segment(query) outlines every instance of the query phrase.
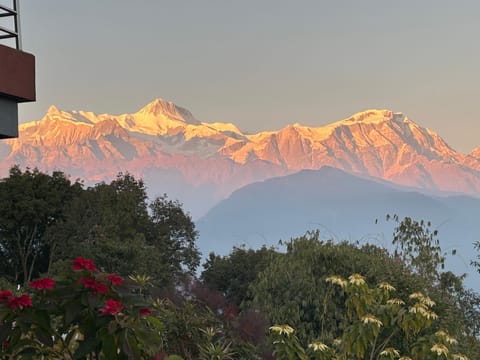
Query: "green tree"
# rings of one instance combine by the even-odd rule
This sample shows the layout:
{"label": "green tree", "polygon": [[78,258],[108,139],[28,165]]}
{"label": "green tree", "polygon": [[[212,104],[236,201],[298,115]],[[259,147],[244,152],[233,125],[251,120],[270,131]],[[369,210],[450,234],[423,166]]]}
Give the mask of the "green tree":
{"label": "green tree", "polygon": [[398,224],[394,230],[393,239],[392,243],[396,246],[396,254],[401,257],[404,262],[413,269],[421,276],[431,282],[438,281],[439,269],[444,269],[445,256],[442,252],[437,230],[431,230],[431,223],[423,220],[418,221],[408,217],[401,219],[395,214],[392,218],[387,214],[387,220],[392,219]]}
{"label": "green tree", "polygon": [[234,304],[239,307],[243,301],[251,301],[252,299],[248,289],[250,285],[256,278],[259,273],[263,271],[271,260],[277,253],[274,249],[263,246],[261,249],[257,250],[234,247],[231,253],[227,256],[220,256],[213,253],[209,253],[209,257],[203,266],[204,268],[200,278],[203,284],[210,289],[220,291],[230,303]]}
{"label": "green tree", "polygon": [[253,295],[251,306],[260,310],[265,314],[270,323],[277,324],[287,323],[296,329],[296,334],[302,342],[312,342],[318,337],[325,339],[335,339],[341,335],[346,320],[344,300],[340,295],[326,302],[330,291],[324,280],[333,273],[345,277],[352,273],[363,273],[369,283],[389,282],[397,289],[398,297],[405,298],[417,289],[421,289],[437,303],[436,309],[440,319],[430,330],[434,332],[442,328],[458,338],[463,347],[462,351],[473,357],[479,354],[478,341],[475,337],[475,324],[469,319],[476,319],[479,314],[475,296],[468,297],[471,293],[463,291],[462,278],[450,273],[439,273],[435,276],[440,280],[434,283],[423,277],[399,257],[388,253],[387,250],[370,245],[360,247],[347,243],[336,244],[319,240],[319,234],[315,232],[289,242],[286,253],[278,256],[271,261],[264,271],[260,273],[250,287]]}
{"label": "green tree", "polygon": [[52,236],[57,238],[60,246],[54,255],[57,269],[77,255],[92,258],[106,271],[115,272],[126,275],[136,271],[147,270],[141,264],[148,263],[149,257],[142,259],[142,255],[151,252],[146,251],[145,235],[148,231],[150,225],[146,201],[147,197],[143,182],[137,180],[129,174],[119,174],[116,179],[109,184],[101,183],[86,189],[71,205],[65,212],[65,219],[53,229]]}
{"label": "green tree", "polygon": [[58,224],[53,232],[61,246],[55,256],[57,270],[63,268],[65,263],[75,255],[93,258],[99,266],[106,271],[118,273],[125,276],[133,273],[148,275],[154,278],[157,285],[171,285],[184,271],[193,272],[199,261],[199,253],[195,245],[197,235],[194,224],[178,202],[169,200],[165,196],[155,199],[149,208],[145,184],[128,173],[118,175],[116,179],[109,184],[101,183],[86,189],[71,205],[66,211],[65,220]]}
{"label": "green tree", "polygon": [[450,359],[454,360],[467,359],[465,355],[457,353],[458,341],[447,332],[442,330],[436,331],[428,331],[439,316],[434,312],[435,302],[425,295],[419,292],[414,292],[404,299],[397,297],[393,286],[385,282],[381,282],[375,287],[370,287],[363,276],[356,274],[352,274],[346,279],[339,276],[330,276],[325,280],[333,288],[326,300],[331,302],[334,297],[340,296],[345,299],[345,320],[342,331],[336,339],[330,339],[320,336],[305,349],[294,333],[294,329],[287,325],[275,325],[270,328],[276,349],[277,359],[317,359],[356,360],[369,359],[373,360],[390,359]]}
{"label": "green tree", "polygon": [[[471,261],[471,265],[475,267],[478,273],[479,272],[480,274],[480,254],[477,254],[476,260]],[[479,252],[480,252],[480,241],[477,241],[473,244],[475,249]]]}
{"label": "green tree", "polygon": [[421,278],[413,275],[403,263],[391,257],[386,250],[370,245],[365,245],[360,248],[346,242],[335,244],[330,241],[324,242],[320,240],[318,232],[312,232],[302,237],[294,239],[287,243],[287,250],[285,254],[278,254],[257,277],[250,287],[253,297],[251,306],[257,308],[265,314],[270,323],[288,323],[296,329],[298,335],[302,341],[312,341],[320,334],[334,338],[338,336],[344,317],[344,307],[342,299],[338,298],[336,302],[325,302],[328,289],[325,285],[325,278],[333,274],[338,274],[345,277],[352,273],[364,273],[368,280],[375,283],[386,281],[394,284],[401,294],[406,295],[412,292],[414,288],[421,288],[425,285]]}
{"label": "green tree", "polygon": [[54,172],[50,175],[42,173],[36,169],[23,171],[17,166],[10,168],[9,177],[0,180],[0,255],[1,260],[0,271],[4,277],[16,284],[21,283],[25,284],[40,273],[48,271],[51,261],[50,253],[55,249],[58,244],[56,238],[49,236],[49,230],[63,220],[64,210],[82,191],[82,185],[77,181],[73,183],[61,172]]}
{"label": "green tree", "polygon": [[[397,223],[393,236],[393,244],[396,245],[395,256],[403,260],[408,267],[426,281],[424,289],[437,303],[437,310],[440,316],[437,326],[444,328],[456,334],[460,341],[463,351],[472,354],[480,354],[480,344],[478,340],[480,315],[480,296],[472,290],[465,289],[463,282],[465,275],[458,276],[449,271],[443,271],[446,254],[441,248],[437,230],[432,230],[432,223],[422,220],[418,221],[408,217],[401,219],[396,215],[392,217],[387,215],[387,220],[392,220]],[[452,255],[457,251],[453,250]]]}
{"label": "green tree", "polygon": [[195,243],[198,235],[190,215],[184,211],[180,202],[176,200],[170,200],[165,193],[164,195],[156,198],[150,205],[151,214],[150,219],[152,226],[152,230],[147,239],[147,243],[162,251],[160,260],[169,265],[171,273],[177,276],[185,272],[193,275],[200,262],[200,253]]}

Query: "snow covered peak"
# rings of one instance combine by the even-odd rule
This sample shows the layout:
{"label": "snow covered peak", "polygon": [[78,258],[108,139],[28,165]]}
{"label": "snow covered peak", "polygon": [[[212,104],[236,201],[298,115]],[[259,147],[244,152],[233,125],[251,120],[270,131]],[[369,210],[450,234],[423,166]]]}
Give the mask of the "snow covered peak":
{"label": "snow covered peak", "polygon": [[475,158],[480,159],[480,146],[478,147],[477,147],[471,151],[470,156],[474,157]]}
{"label": "snow covered peak", "polygon": [[165,116],[171,119],[183,122],[187,124],[197,125],[201,123],[187,110],[174,104],[173,102],[168,102],[163,99],[159,98],[154,100],[145,106],[136,113],[141,114],[150,117],[154,117]]}
{"label": "snow covered peak", "polygon": [[176,113],[176,108],[174,103],[165,101],[164,99],[158,98],[149,103],[142,108],[139,112],[146,113],[155,114],[153,115],[158,115],[165,112]]}
{"label": "snow covered peak", "polygon": [[358,123],[379,124],[384,122],[393,120],[402,121],[406,120],[405,116],[402,112],[395,113],[390,110],[384,109],[370,109],[355,114],[348,118],[344,120],[340,121],[340,123]]}
{"label": "snow covered peak", "polygon": [[51,105],[48,109],[47,112],[47,116],[48,114],[52,115],[56,115],[61,114],[61,112],[55,105]]}
{"label": "snow covered peak", "polygon": [[[245,134],[233,124],[200,122],[187,110],[162,99],[156,99],[137,112],[118,115],[103,114],[81,111],[63,111],[52,105],[42,120],[20,125],[21,137],[5,143],[12,147],[7,161],[29,165],[44,164],[53,168],[60,164],[81,169],[99,169],[99,174],[109,167],[105,175],[114,176],[122,165],[118,159],[129,159],[129,165],[141,170],[145,167],[157,166],[162,169],[178,168],[178,160],[186,166],[185,171],[192,175],[192,184],[200,184],[203,180],[211,177],[220,182],[230,170],[238,183],[245,183],[246,179],[236,175],[236,165],[252,169],[272,169],[270,175],[279,175],[305,169],[315,169],[328,165],[365,175],[374,176],[408,185],[455,191],[466,190],[480,192],[480,147],[467,157],[453,150],[438,134],[411,121],[402,113],[396,113],[386,109],[370,109],[355,114],[343,120],[321,126],[306,126],[296,123],[279,130]],[[254,172],[247,170],[250,177]]]}

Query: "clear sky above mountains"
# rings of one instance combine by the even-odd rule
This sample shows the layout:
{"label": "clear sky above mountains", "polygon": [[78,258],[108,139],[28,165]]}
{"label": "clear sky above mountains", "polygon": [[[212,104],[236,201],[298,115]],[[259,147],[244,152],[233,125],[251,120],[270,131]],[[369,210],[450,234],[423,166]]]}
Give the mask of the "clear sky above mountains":
{"label": "clear sky above mountains", "polygon": [[440,133],[455,148],[465,153],[480,144],[478,114],[480,46],[477,40],[480,29],[480,3],[476,1],[359,1],[207,0],[203,1],[123,0],[21,0],[23,40],[24,49],[35,54],[37,61],[37,103],[20,105],[21,122],[41,119],[51,103],[60,108],[119,114],[136,111],[151,100],[160,97],[187,108],[201,121],[232,121],[245,131],[277,129],[288,123],[298,122],[307,125],[324,125],[368,108],[385,108],[406,113],[413,120]]}

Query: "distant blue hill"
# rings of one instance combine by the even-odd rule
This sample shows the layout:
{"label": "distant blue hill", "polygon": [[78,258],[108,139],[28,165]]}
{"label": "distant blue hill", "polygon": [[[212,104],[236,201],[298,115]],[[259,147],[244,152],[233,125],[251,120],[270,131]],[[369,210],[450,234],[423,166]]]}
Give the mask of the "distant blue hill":
{"label": "distant blue hill", "polygon": [[432,229],[438,229],[442,249],[447,252],[456,249],[458,254],[448,256],[446,267],[458,274],[467,273],[467,286],[480,290],[480,277],[470,265],[470,261],[476,256],[473,246],[474,241],[480,240],[480,199],[464,196],[437,196],[425,194],[372,178],[359,177],[332,167],[323,167],[318,170],[304,170],[288,176],[274,178],[248,185],[236,191],[228,198],[219,203],[197,222],[197,227],[200,233],[199,246],[205,256],[211,251],[221,254],[228,254],[233,246],[244,246],[257,248],[264,244],[269,245],[276,245],[279,241],[302,235],[308,230],[319,229],[323,239],[345,240],[363,243],[367,242],[392,249],[391,243],[395,222],[385,220],[386,214],[412,217],[417,220],[424,219],[432,222]]}

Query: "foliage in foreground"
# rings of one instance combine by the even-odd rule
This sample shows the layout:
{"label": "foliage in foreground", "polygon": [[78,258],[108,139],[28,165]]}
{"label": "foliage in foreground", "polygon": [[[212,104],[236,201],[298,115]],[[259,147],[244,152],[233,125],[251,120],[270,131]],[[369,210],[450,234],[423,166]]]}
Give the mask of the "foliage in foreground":
{"label": "foliage in foreground", "polygon": [[125,279],[118,275],[99,271],[93,260],[77,257],[70,268],[55,278],[45,277],[31,281],[28,285],[29,292],[15,293],[9,290],[0,290],[0,359],[83,359],[87,360],[108,359],[205,359],[258,359],[255,338],[259,335],[249,333],[247,324],[260,329],[260,338],[264,338],[266,324],[245,313],[239,316],[236,310],[213,294],[199,286],[194,280],[171,296],[152,295],[160,290],[151,287],[151,278],[144,276],[131,276]]}
{"label": "foliage in foreground", "polygon": [[141,359],[152,358],[162,346],[161,337],[162,325],[154,316],[146,298],[142,293],[142,287],[136,282],[119,276],[98,271],[93,261],[80,257],[73,260],[72,269],[64,273],[56,279],[46,277],[32,281],[29,285],[33,292],[33,296],[26,294],[15,295],[7,290],[0,292],[0,342],[2,346],[0,353],[6,359]]}
{"label": "foliage in foreground", "polygon": [[468,359],[464,354],[455,353],[458,341],[442,329],[433,333],[426,332],[439,317],[433,310],[435,303],[427,296],[419,292],[412,293],[405,301],[397,297],[392,296],[396,289],[391,285],[385,282],[380,283],[375,287],[369,287],[364,277],[358,274],[353,274],[347,279],[337,276],[327,277],[327,283],[338,288],[330,293],[330,298],[342,293],[345,297],[346,321],[343,332],[338,338],[332,339],[322,337],[310,343],[306,349],[301,344],[299,340],[294,334],[294,329],[287,325],[275,325],[270,328],[277,359],[297,359],[301,360],[316,359],[328,360],[383,359],[395,359],[406,360],[417,359],[427,360],[441,359],[464,360]]}
{"label": "foliage in foreground", "polygon": [[478,306],[478,296],[474,293],[464,290],[462,283],[462,278],[448,272],[439,272],[435,274],[436,282],[430,282],[404,263],[400,257],[391,255],[384,249],[370,245],[357,246],[346,242],[337,244],[321,241],[316,232],[291,241],[287,245],[287,253],[277,255],[259,275],[249,288],[253,295],[253,301],[247,306],[259,309],[271,324],[282,324],[287,323],[296,330],[296,334],[303,344],[310,343],[319,337],[333,339],[340,337],[344,330],[344,325],[347,321],[345,303],[342,293],[335,297],[329,298],[330,289],[326,286],[325,279],[333,274],[338,274],[344,278],[353,273],[359,273],[365,276],[367,282],[373,284],[388,282],[397,289],[396,296],[404,300],[412,293],[420,291],[432,298],[437,304],[436,309],[439,319],[431,328],[424,330],[433,334],[442,328],[459,340],[462,352],[475,359],[479,355],[478,326],[475,321],[480,314]]}

